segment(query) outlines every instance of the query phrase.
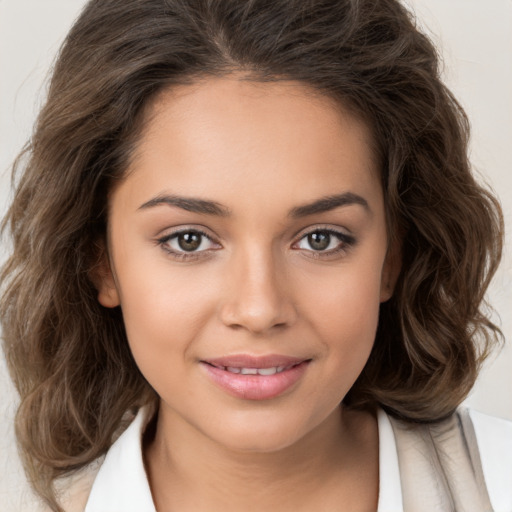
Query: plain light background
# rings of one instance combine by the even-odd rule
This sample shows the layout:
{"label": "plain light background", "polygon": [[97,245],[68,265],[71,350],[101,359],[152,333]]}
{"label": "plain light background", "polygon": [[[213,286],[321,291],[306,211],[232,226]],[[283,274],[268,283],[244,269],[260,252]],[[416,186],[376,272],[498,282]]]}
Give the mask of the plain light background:
{"label": "plain light background", "polygon": [[[445,79],[465,108],[472,123],[471,155],[476,171],[496,190],[504,209],[506,226],[512,228],[512,0],[408,0],[419,21],[438,46],[445,62]],[[12,161],[29,136],[36,115],[44,99],[46,81],[55,55],[70,26],[84,4],[85,0],[0,0],[0,216],[4,212],[10,196],[9,169]],[[35,511],[35,506],[27,489],[15,448],[12,424],[17,397],[7,375],[2,355],[0,359],[0,509],[5,512]],[[467,402],[471,406],[484,412],[512,419],[512,350],[510,344],[488,362]],[[512,238],[507,235],[504,259],[489,293],[489,299],[496,311],[507,341],[512,341]],[[7,247],[1,246],[0,258],[4,257]]]}

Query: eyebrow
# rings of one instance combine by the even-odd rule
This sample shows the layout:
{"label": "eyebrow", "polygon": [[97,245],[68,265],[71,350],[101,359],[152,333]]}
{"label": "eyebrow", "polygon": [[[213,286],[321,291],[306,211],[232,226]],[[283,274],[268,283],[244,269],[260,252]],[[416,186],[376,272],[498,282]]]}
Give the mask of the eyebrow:
{"label": "eyebrow", "polygon": [[[174,206],[190,212],[215,216],[226,217],[231,215],[230,209],[214,201],[197,198],[172,195],[162,194],[142,204],[138,209],[141,210],[163,205]],[[368,202],[363,197],[350,192],[323,197],[311,203],[292,208],[287,215],[293,218],[301,218],[315,214],[327,212],[337,208],[346,206],[359,205],[371,212]]]}
{"label": "eyebrow", "polygon": [[371,213],[371,210],[367,201],[362,197],[356,194],[349,192],[340,194],[323,197],[318,200],[311,203],[293,208],[289,213],[289,216],[296,218],[301,218],[315,214],[327,212],[340,207],[355,205],[360,205],[366,210]]}
{"label": "eyebrow", "polygon": [[175,206],[184,210],[196,213],[225,217],[230,215],[230,210],[218,203],[213,201],[190,197],[185,197],[174,195],[168,195],[160,195],[146,202],[139,207],[139,210],[141,210],[163,205]]}

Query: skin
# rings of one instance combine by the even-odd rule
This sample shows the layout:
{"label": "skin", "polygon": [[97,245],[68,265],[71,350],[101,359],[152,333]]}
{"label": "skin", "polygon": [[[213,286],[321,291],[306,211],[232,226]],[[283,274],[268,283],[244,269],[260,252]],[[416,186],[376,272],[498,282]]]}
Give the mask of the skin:
{"label": "skin", "polygon": [[[368,127],[332,101],[297,82],[257,83],[230,76],[177,87],[160,95],[147,113],[144,129],[126,178],[110,194],[108,260],[99,284],[99,301],[106,307],[121,306],[131,349],[139,368],[161,398],[155,436],[144,450],[147,470],[157,511],[306,510],[376,511],[378,491],[378,436],[375,417],[368,413],[348,411],[339,405],[366,363],[374,341],[380,303],[390,298],[398,269],[388,250],[383,194]],[[252,401],[231,395],[211,381],[201,360],[242,353],[251,355],[280,354],[311,360],[299,381],[276,398]],[[179,205],[159,201],[163,196],[197,198],[220,205],[223,215],[188,210]],[[317,212],[296,209],[331,196],[350,193],[348,203]],[[204,231],[198,250],[186,252],[180,245],[175,231]],[[312,247],[308,234],[322,232],[330,240],[326,250]]]}

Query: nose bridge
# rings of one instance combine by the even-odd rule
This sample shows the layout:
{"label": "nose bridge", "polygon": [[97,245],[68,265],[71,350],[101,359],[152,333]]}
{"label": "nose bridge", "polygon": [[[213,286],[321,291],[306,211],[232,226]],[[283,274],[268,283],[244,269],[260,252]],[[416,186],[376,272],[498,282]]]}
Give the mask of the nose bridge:
{"label": "nose bridge", "polygon": [[234,252],[230,264],[229,281],[226,288],[227,293],[221,309],[222,321],[227,325],[233,327],[242,327],[254,333],[264,332],[274,327],[283,327],[292,323],[295,317],[295,312],[283,272],[282,264],[274,253],[271,247],[262,248],[259,244],[249,244]]}

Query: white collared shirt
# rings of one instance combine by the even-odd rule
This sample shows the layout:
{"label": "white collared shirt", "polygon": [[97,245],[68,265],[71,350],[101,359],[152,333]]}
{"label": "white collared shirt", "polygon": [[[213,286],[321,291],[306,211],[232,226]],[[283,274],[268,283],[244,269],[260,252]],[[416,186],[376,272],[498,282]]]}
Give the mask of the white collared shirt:
{"label": "white collared shirt", "polygon": [[[144,410],[141,410],[128,428],[110,448],[95,479],[84,512],[156,512],[143,462],[142,449],[142,436],[146,422]],[[493,507],[496,512],[512,512],[512,456],[507,460],[502,457],[504,453],[512,455],[512,423],[472,411],[471,414],[480,450],[484,475]],[[379,451],[379,489],[378,512],[403,512],[402,494],[398,458],[394,433],[389,419],[384,411],[378,410]]]}

